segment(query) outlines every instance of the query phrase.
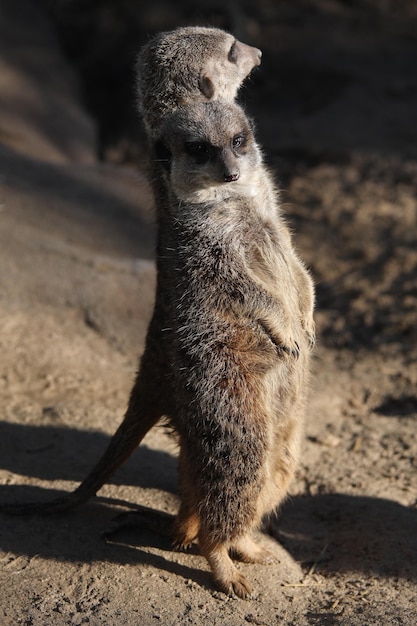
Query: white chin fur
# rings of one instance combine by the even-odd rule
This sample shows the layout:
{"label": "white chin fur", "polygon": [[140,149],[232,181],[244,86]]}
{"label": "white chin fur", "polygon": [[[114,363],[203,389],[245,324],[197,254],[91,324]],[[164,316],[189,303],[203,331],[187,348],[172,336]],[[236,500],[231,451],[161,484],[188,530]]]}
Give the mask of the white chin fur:
{"label": "white chin fur", "polygon": [[235,197],[254,197],[259,191],[258,177],[254,171],[252,176],[246,177],[244,182],[242,178],[235,182],[221,183],[217,183],[210,186],[200,187],[194,190],[181,188],[173,184],[173,189],[178,199],[184,202],[194,204],[208,204],[217,203]]}

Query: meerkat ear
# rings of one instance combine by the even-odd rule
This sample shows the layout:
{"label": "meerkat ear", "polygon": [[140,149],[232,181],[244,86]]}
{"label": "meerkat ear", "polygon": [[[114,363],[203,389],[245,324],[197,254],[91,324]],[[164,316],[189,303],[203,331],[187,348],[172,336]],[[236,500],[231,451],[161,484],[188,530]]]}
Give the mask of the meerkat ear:
{"label": "meerkat ear", "polygon": [[215,93],[215,89],[214,84],[211,78],[207,75],[200,75],[199,82],[199,86],[200,90],[207,99],[210,100],[212,99]]}
{"label": "meerkat ear", "polygon": [[161,163],[165,170],[169,170],[171,163],[171,152],[165,144],[161,138],[154,144],[154,155],[156,160]]}

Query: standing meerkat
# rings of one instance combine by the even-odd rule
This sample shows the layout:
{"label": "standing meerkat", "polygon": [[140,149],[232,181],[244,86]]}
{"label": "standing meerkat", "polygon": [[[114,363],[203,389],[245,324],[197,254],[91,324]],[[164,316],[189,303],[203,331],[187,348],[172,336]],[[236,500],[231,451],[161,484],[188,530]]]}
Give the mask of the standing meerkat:
{"label": "standing meerkat", "polygon": [[[184,27],[168,32],[158,34],[143,47],[138,57],[137,72],[138,108],[142,115],[151,150],[165,116],[171,114],[181,105],[220,98],[234,100],[243,81],[254,68],[260,64],[261,51],[238,41],[230,34],[220,29],[200,27]],[[167,294],[171,287],[166,277],[164,258],[166,253],[158,233],[157,252],[157,288],[153,315],[148,330],[145,348],[123,421],[113,436],[103,455],[77,489],[49,502],[10,505],[6,504],[0,506],[0,511],[17,514],[46,513],[57,513],[77,506],[93,497],[102,486],[135,449],[147,433],[165,413],[165,406],[160,396],[160,389],[163,384],[166,358],[164,342],[168,302]],[[154,162],[152,174],[157,207],[157,218],[160,223],[165,211],[166,195],[159,165]]]}
{"label": "standing meerkat", "polygon": [[263,562],[271,556],[254,542],[252,534],[266,514],[272,513],[285,495],[297,461],[309,370],[309,356],[314,328],[312,319],[314,299],[312,281],[294,250],[269,176],[250,124],[241,108],[230,103],[215,102],[180,108],[162,124],[158,150],[164,158],[168,202],[159,226],[164,253],[163,270],[170,288],[166,293],[167,310],[164,345],[167,362],[165,377],[169,421],[179,436],[180,450],[179,468],[181,503],[175,527],[175,543],[184,548],[196,539],[212,570],[214,579],[221,590],[246,598],[250,593],[250,585],[231,560],[231,554],[247,562]]}
{"label": "standing meerkat", "polygon": [[[286,494],[297,461],[308,381],[314,295],[312,281],[294,251],[274,190],[247,117],[239,106],[225,102],[211,102],[181,107],[162,123],[156,150],[163,158],[167,205],[159,207],[158,221],[159,269],[162,287],[157,326],[158,348],[151,327],[138,379],[142,386],[133,388],[130,405],[131,422],[124,426],[123,446],[130,431],[137,438],[137,417],[164,414],[179,437],[180,450],[179,465],[181,504],[175,525],[174,540],[178,547],[187,547],[196,539],[211,568],[216,585],[223,591],[246,599],[252,591],[249,582],[233,563],[231,555],[247,562],[267,562],[272,555],[254,541],[252,534],[264,516],[274,511]],[[149,379],[156,371],[157,380]]]}
{"label": "standing meerkat", "polygon": [[296,464],[308,376],[309,350],[314,334],[312,316],[314,295],[311,280],[292,248],[291,238],[279,210],[275,190],[264,165],[249,122],[240,107],[224,101],[193,104],[177,102],[172,113],[161,116],[154,126],[155,151],[164,165],[164,190],[158,203],[158,281],[155,311],[149,328],[145,350],[124,421],[112,439],[104,456],[76,491],[50,503],[8,507],[9,512],[51,512],[64,510],[91,498],[161,416],[166,416],[180,437],[179,475],[182,500],[175,527],[175,544],[185,548],[196,538],[212,569],[215,582],[224,591],[245,598],[250,594],[250,585],[231,560],[230,553],[247,562],[263,562],[270,555],[253,541],[251,534],[265,514],[272,512],[284,497]]}

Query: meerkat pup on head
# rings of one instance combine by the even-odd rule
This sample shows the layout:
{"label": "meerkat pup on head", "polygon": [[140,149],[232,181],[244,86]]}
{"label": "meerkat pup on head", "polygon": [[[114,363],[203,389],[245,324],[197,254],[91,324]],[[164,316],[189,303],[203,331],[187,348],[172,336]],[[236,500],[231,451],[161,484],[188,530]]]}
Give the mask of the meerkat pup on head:
{"label": "meerkat pup on head", "polygon": [[234,100],[243,81],[260,62],[262,54],[260,50],[236,40],[232,35],[220,29],[194,26],[179,28],[175,30],[158,34],[143,47],[139,55],[137,65],[137,84],[138,106],[150,139],[155,139],[164,116],[171,114],[178,107],[200,101],[207,101],[221,99],[229,101]]}
{"label": "meerkat pup on head", "polygon": [[311,279],[296,256],[250,123],[239,106],[225,102],[210,102],[180,108],[163,122],[157,150],[162,153],[168,197],[163,230],[166,275],[170,286],[167,305],[170,311],[169,347],[166,377],[170,390],[170,422],[179,435],[181,505],[176,524],[175,539],[178,546],[187,546],[196,539],[212,570],[217,585],[224,591],[245,598],[251,593],[249,582],[235,567],[231,555],[248,562],[266,562],[271,555],[255,543],[251,535],[266,514],[271,513],[285,496],[297,460],[309,368],[310,337],[309,332],[313,308],[313,289]]}

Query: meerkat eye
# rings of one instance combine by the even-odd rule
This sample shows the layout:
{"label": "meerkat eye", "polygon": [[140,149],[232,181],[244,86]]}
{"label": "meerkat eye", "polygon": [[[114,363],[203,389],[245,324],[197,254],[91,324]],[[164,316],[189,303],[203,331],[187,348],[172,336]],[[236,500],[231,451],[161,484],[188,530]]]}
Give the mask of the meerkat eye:
{"label": "meerkat eye", "polygon": [[233,149],[237,149],[241,147],[244,143],[245,141],[245,137],[242,133],[233,137],[232,141],[232,145]]}
{"label": "meerkat eye", "polygon": [[229,51],[228,56],[228,60],[232,63],[236,64],[238,55],[237,51],[236,42],[237,41],[234,41]]}
{"label": "meerkat eye", "polygon": [[187,154],[195,159],[199,164],[203,164],[209,160],[210,154],[209,145],[205,142],[186,142],[184,147]]}

